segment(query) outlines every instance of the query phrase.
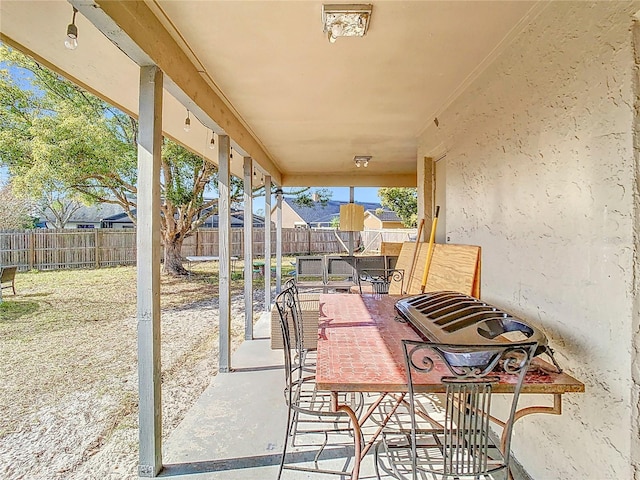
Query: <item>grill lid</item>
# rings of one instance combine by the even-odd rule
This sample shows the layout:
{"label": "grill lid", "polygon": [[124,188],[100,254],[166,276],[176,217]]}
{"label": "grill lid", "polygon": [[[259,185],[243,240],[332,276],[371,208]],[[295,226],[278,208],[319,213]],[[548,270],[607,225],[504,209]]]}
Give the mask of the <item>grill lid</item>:
{"label": "grill lid", "polygon": [[466,345],[494,345],[509,342],[538,342],[537,355],[548,350],[547,339],[544,333],[510,314],[480,300],[457,292],[440,291],[404,298],[396,302],[395,308],[401,316],[415,327],[429,340],[433,342]]}

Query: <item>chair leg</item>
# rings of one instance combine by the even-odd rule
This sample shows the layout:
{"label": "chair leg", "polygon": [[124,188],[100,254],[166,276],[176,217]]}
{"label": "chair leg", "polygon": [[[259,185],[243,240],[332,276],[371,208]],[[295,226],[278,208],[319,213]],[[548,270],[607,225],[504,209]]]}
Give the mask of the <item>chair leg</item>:
{"label": "chair leg", "polygon": [[287,450],[288,441],[290,432],[291,424],[291,409],[289,406],[287,417],[287,425],[286,425],[282,456],[280,464],[279,469],[277,480],[281,479],[282,472],[284,468],[285,461]]}
{"label": "chair leg", "polygon": [[12,288],[14,296],[16,295],[15,284],[15,282],[12,282]]}

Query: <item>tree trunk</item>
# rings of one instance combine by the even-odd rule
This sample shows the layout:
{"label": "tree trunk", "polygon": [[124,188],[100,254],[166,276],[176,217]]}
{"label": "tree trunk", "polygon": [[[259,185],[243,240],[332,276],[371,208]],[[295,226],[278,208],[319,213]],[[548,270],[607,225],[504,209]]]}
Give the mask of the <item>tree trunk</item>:
{"label": "tree trunk", "polygon": [[188,271],[183,267],[181,251],[184,237],[180,236],[169,239],[165,238],[164,241],[164,268],[163,266],[164,273],[175,276],[180,276],[187,275]]}

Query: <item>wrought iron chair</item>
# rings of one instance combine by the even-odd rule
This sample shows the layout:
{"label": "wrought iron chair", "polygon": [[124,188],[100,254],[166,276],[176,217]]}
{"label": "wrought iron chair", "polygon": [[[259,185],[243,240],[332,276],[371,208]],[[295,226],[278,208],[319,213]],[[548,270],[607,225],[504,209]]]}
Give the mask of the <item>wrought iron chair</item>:
{"label": "wrought iron chair", "polygon": [[[292,337],[289,330],[290,324],[297,330],[298,318],[298,309],[295,298],[295,286],[282,291],[275,301],[279,313],[283,342],[286,387],[284,392],[288,410],[283,452],[278,475],[279,480],[284,469],[326,474],[346,475],[350,472],[320,468],[319,463],[323,452],[329,441],[329,434],[349,435],[348,439],[339,445],[349,446],[353,444],[353,429],[350,425],[349,417],[344,412],[335,412],[331,410],[331,393],[316,390],[314,376],[304,376],[304,363],[292,361],[292,351],[294,358],[304,358],[300,342],[295,340],[296,334]],[[294,448],[297,436],[305,434],[318,435],[323,441],[304,446],[313,446],[318,448],[313,461],[313,467],[286,464],[286,455],[289,442]],[[362,411],[363,399],[362,394],[352,395],[348,402],[346,397],[339,400],[341,404],[350,403],[355,412]]]}
{"label": "wrought iron chair", "polygon": [[295,278],[289,278],[284,285],[284,290],[290,290],[292,294],[295,307],[295,315],[289,315],[288,323],[290,334],[293,329],[294,336],[295,354],[292,361],[297,363],[300,368],[305,372],[315,373],[316,361],[315,353],[318,348],[308,346],[305,341],[305,329],[299,293]]}
{"label": "wrought iron chair", "polygon": [[[376,445],[375,452],[376,475],[380,479],[380,469],[397,479],[439,478],[494,478],[494,474],[509,476],[510,444],[517,403],[524,377],[537,346],[537,342],[512,344],[497,346],[465,346],[440,344],[403,340],[403,345],[409,390],[409,408],[410,428],[383,432],[382,440]],[[421,398],[419,386],[419,377],[426,374],[439,375],[446,388],[444,418],[437,422],[421,413],[416,406]],[[511,403],[503,432],[504,443],[502,447],[493,440],[489,425],[492,420],[491,401],[493,389],[501,379],[510,378],[515,390],[510,399]]]}
{"label": "wrought iron chair", "polygon": [[388,294],[391,283],[396,281],[400,286],[400,291],[402,291],[404,276],[404,269],[371,269],[369,270],[361,270],[358,274],[358,284],[361,294],[366,293],[363,289],[363,284],[367,284],[371,286],[373,293],[380,294]]}

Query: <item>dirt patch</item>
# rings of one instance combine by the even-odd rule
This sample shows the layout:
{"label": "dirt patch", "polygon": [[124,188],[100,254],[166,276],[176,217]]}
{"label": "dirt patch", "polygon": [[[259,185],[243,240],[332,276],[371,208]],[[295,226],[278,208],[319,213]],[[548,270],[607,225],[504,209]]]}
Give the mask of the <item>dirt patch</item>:
{"label": "dirt patch", "polygon": [[[99,314],[92,320],[83,319],[61,309],[55,298],[43,297],[56,312],[55,322],[46,316],[47,304],[40,304],[36,318],[22,315],[0,321],[0,357],[3,367],[0,379],[4,393],[0,393],[0,478],[12,479],[118,479],[137,478],[138,446],[136,332],[136,319],[130,308],[131,298],[123,295],[122,315],[118,315],[118,306],[111,305],[108,319]],[[162,312],[162,380],[163,436],[167,437],[217,373],[218,329],[218,298],[201,283],[180,281],[171,286],[173,292],[183,289],[184,295],[169,302]],[[244,337],[244,301],[241,289],[235,288],[232,297],[232,339],[235,349]],[[255,312],[264,309],[263,292],[257,289],[254,293]],[[85,307],[95,300],[80,298],[77,292],[72,296]],[[17,322],[29,322],[20,328]],[[209,300],[198,299],[208,295]]]}

